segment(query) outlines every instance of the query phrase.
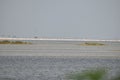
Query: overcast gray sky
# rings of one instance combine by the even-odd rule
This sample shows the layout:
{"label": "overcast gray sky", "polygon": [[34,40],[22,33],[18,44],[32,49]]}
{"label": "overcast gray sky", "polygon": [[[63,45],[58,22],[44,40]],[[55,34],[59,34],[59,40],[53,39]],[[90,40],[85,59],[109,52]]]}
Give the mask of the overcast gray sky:
{"label": "overcast gray sky", "polygon": [[32,37],[36,36],[41,37],[63,38],[79,38],[98,39],[120,39],[120,0],[0,0],[0,36],[7,36],[26,37]]}

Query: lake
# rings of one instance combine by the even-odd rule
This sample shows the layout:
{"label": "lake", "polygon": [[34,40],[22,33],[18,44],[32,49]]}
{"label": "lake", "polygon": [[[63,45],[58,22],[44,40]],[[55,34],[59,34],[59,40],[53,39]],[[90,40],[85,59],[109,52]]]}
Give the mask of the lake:
{"label": "lake", "polygon": [[105,45],[80,45],[85,43],[85,41],[49,41],[45,40],[47,41],[36,40],[38,41],[32,40],[34,41],[28,41],[32,43],[33,44],[16,44],[18,45],[12,44],[0,44],[0,80],[64,80],[66,75],[72,72],[79,71],[81,71],[92,68],[98,68],[98,67],[102,68],[106,68],[108,71],[109,77],[113,76],[120,72],[120,42],[105,41],[93,42],[96,43],[101,43]]}

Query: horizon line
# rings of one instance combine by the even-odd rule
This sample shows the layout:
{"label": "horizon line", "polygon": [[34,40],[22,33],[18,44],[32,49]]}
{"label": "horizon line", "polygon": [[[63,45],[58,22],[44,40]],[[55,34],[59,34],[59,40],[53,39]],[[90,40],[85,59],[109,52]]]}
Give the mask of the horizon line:
{"label": "horizon line", "polygon": [[56,41],[54,40],[61,41],[116,41],[120,42],[120,40],[116,40],[108,39],[87,39],[73,38],[10,38],[4,37],[6,38],[0,37],[0,40],[47,40]]}

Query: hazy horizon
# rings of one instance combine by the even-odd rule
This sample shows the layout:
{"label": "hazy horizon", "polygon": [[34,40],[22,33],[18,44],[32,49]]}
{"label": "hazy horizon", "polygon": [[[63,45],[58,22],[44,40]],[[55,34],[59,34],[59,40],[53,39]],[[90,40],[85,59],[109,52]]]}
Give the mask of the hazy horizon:
{"label": "hazy horizon", "polygon": [[0,0],[0,37],[13,37],[22,38],[20,37],[27,38],[31,38],[35,37],[42,38],[66,38],[85,39],[109,39],[116,40],[120,39],[120,0]]}

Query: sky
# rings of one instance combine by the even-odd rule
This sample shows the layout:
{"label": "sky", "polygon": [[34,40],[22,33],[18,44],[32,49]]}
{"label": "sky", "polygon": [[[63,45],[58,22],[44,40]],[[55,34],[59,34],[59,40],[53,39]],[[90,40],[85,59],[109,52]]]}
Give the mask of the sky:
{"label": "sky", "polygon": [[120,0],[0,0],[0,37],[34,37],[36,36],[42,38],[40,37],[51,38],[71,38],[90,39],[120,39]]}

